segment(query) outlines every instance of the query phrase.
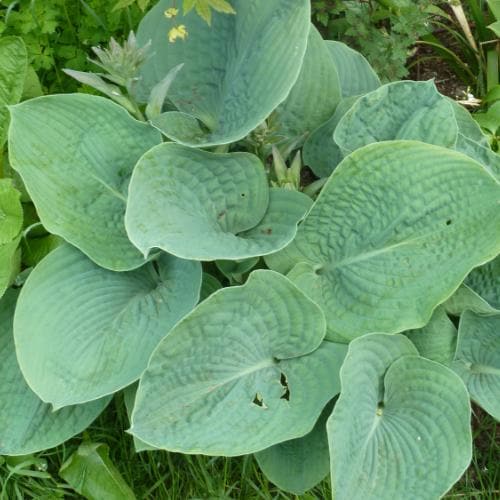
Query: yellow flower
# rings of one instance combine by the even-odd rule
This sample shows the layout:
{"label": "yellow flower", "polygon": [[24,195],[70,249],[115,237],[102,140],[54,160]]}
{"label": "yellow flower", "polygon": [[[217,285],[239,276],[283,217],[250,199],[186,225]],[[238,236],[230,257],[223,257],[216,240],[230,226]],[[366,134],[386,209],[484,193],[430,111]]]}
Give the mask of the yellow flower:
{"label": "yellow flower", "polygon": [[188,36],[188,33],[186,29],[185,25],[178,25],[170,30],[168,34],[168,36],[169,42],[173,43],[179,38],[183,40]]}
{"label": "yellow flower", "polygon": [[179,11],[175,8],[169,8],[165,10],[164,14],[166,18],[170,19],[176,17]]}

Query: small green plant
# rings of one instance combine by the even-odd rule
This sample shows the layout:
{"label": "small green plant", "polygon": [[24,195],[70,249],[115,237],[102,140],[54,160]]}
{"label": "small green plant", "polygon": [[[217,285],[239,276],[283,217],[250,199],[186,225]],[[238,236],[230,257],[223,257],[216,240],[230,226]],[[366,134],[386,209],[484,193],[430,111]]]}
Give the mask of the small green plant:
{"label": "small green plant", "polygon": [[[330,474],[335,499],[440,498],[465,472],[472,458],[471,399],[498,420],[500,292],[498,287],[500,243],[500,159],[468,111],[438,92],[433,82],[400,81],[382,85],[364,57],[339,42],[325,42],[311,23],[308,0],[234,0],[235,17],[215,12],[212,27],[193,11],[184,17],[189,36],[181,43],[168,43],[170,0],[162,0],[141,20],[133,54],[151,45],[150,56],[125,69],[115,64],[133,43],[98,53],[104,73],[93,83],[122,86],[133,103],[84,94],[49,95],[10,104],[9,159],[45,229],[65,242],[4,287],[0,304],[1,379],[10,381],[0,385],[0,455],[25,455],[56,446],[88,427],[117,393],[124,396],[136,449],[220,456],[254,455],[264,474],[283,490],[301,495]],[[85,443],[60,472],[80,492],[92,486],[95,472],[85,461],[108,463],[107,449]],[[23,227],[20,193],[8,180],[7,217],[0,218],[0,236],[14,242]],[[314,200],[300,183],[301,158],[322,180],[320,194]],[[79,480],[82,468],[87,470],[88,485]],[[110,465],[107,480],[119,477]]]}
{"label": "small green plant", "polygon": [[434,12],[434,0],[400,0],[396,1],[392,0],[348,1],[312,0],[313,16],[319,26],[323,26],[325,32],[329,38],[344,41],[361,52],[367,58],[384,81],[392,81],[405,77],[408,73],[406,63],[413,53],[415,44],[419,39],[432,31],[431,16]]}

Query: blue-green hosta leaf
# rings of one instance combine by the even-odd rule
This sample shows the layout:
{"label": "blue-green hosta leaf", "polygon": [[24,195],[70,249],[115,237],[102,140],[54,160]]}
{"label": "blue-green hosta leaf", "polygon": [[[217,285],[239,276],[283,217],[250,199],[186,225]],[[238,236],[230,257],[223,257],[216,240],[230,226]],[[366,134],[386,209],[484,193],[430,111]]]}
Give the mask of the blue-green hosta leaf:
{"label": "blue-green hosta leaf", "polygon": [[489,142],[487,136],[482,132],[481,128],[466,108],[452,99],[447,100],[452,104],[455,117],[458,127],[459,134],[472,141],[480,145],[489,149]]}
{"label": "blue-green hosta leaf", "polygon": [[489,303],[493,308],[500,309],[500,254],[496,258],[487,263],[472,270],[465,280],[465,284],[469,286],[473,290],[481,297]]}
{"label": "blue-green hosta leaf", "polygon": [[339,388],[335,375],[339,368],[339,345],[322,341],[325,333],[324,317],[319,308],[282,275],[266,270],[257,270],[252,273],[244,286],[227,288],[215,293],[179,322],[153,353],[148,368],[141,377],[130,432],[152,446],[182,453],[233,456],[256,452],[283,441],[301,437],[311,431],[322,410]]}
{"label": "blue-green hosta leaf", "polygon": [[463,473],[471,460],[472,442],[470,423],[470,405],[466,388],[454,372],[435,362],[419,357],[410,341],[401,335],[370,334],[352,342],[341,370],[342,391],[327,425],[330,449],[333,495],[336,500],[388,500],[408,498],[426,500],[440,498]]}
{"label": "blue-green hosta leaf", "polygon": [[0,179],[0,246],[9,243],[17,237],[21,230],[23,222],[23,211],[20,199],[21,193],[13,187],[12,179]]}
{"label": "blue-green hosta leaf", "polygon": [[18,248],[21,237],[19,237],[7,243],[0,245],[0,297],[2,297],[5,291],[15,278],[15,276],[19,270],[20,264],[20,252]]}
{"label": "blue-green hosta leaf", "polygon": [[[312,431],[303,437],[283,442],[255,454],[257,462],[262,471],[269,480],[281,489],[296,495],[301,495],[315,486],[328,475],[330,467],[328,443],[326,428],[326,422],[332,411],[333,404],[327,404]],[[347,349],[344,345],[344,351],[342,355],[342,361]],[[338,379],[338,390],[340,393],[340,379]]]}
{"label": "blue-green hosta leaf", "polygon": [[21,98],[23,91],[28,65],[28,57],[25,45],[22,39],[18,37],[8,36],[0,38],[0,150],[2,149],[6,139],[9,122],[9,115],[7,105],[17,104]]}
{"label": "blue-green hosta leaf", "polygon": [[210,274],[204,272],[202,278],[202,284],[200,292],[200,302],[204,300],[214,293],[218,290],[222,288],[222,285],[218,279]]}
{"label": "blue-green hosta leaf", "polygon": [[83,430],[100,414],[111,398],[105,398],[88,404],[68,407],[54,413],[52,406],[43,403],[27,385],[19,368],[16,357],[12,328],[14,312],[17,296],[17,292],[11,289],[6,294],[0,301],[0,354],[2,361],[0,365],[0,376],[2,382],[0,386],[0,455],[23,455],[33,453],[53,447],[62,443]]}
{"label": "blue-green hosta leaf", "polygon": [[22,253],[22,261],[25,266],[32,267],[36,266],[41,260],[60,245],[65,243],[63,239],[55,235],[49,234],[40,237],[24,238],[21,243]]}
{"label": "blue-green hosta leaf", "polygon": [[288,139],[292,139],[309,134],[327,120],[333,113],[341,97],[340,83],[336,68],[332,61],[324,41],[315,27],[311,26],[309,35],[308,44],[300,74],[295,84],[287,98],[275,111],[270,120],[271,126],[276,127],[276,132]]}
{"label": "blue-green hosta leaf", "polygon": [[362,95],[372,91],[380,87],[381,83],[377,75],[364,56],[343,43],[335,41],[325,41],[326,45],[334,62],[338,72],[343,97],[356,96]]}
{"label": "blue-green hosta leaf", "polygon": [[183,17],[182,23],[186,25],[189,35],[185,41],[167,44],[167,34],[174,24],[163,15],[166,8],[171,7],[171,0],[162,0],[145,16],[139,27],[137,37],[140,44],[144,45],[151,39],[153,54],[142,67],[139,94],[141,99],[146,101],[152,88],[167,75],[170,70],[181,63],[185,64],[173,83],[168,96],[179,112],[167,112],[152,121],[167,137],[183,144],[202,147],[233,142],[242,138],[264,121],[275,108],[287,97],[299,74],[305,53],[310,26],[310,2],[306,0],[252,0],[234,0],[232,4],[238,15],[214,14],[211,27],[193,11]]}
{"label": "blue-green hosta leaf", "polygon": [[481,406],[496,419],[500,421],[500,313],[489,316],[482,316],[466,310],[461,317],[458,335],[458,342],[453,369],[458,373],[465,383],[472,399]]}
{"label": "blue-green hosta leaf", "polygon": [[455,292],[443,305],[447,313],[454,316],[459,316],[466,310],[470,310],[479,314],[493,314],[500,313],[500,310],[495,308],[468,286],[466,284],[462,284]]}
{"label": "blue-green hosta leaf", "polygon": [[337,144],[333,141],[333,134],[337,126],[341,119],[359,97],[353,96],[345,98],[340,102],[331,118],[319,127],[309,136],[304,145],[303,150],[303,161],[305,165],[309,166],[316,176],[321,177],[328,177],[342,160],[343,156],[342,152]]}
{"label": "blue-green hosta leaf", "polygon": [[216,261],[216,266],[219,271],[231,282],[236,281],[234,282],[242,283],[244,274],[248,273],[256,266],[260,259],[258,256],[253,258],[236,261],[230,260],[222,260]]}
{"label": "blue-green hosta leaf", "polygon": [[448,318],[445,308],[440,306],[434,312],[428,324],[421,329],[408,331],[404,333],[412,342],[416,347],[421,356],[444,365],[449,366],[453,360],[456,350],[457,336],[457,331],[452,321]]}
{"label": "blue-green hosta leaf", "polygon": [[472,158],[480,163],[493,175],[498,179],[500,179],[500,155],[494,152],[489,146],[485,146],[459,133],[455,149],[460,152]]}
{"label": "blue-green hosta leaf", "polygon": [[128,240],[123,221],[125,211],[128,185],[133,168],[140,156],[160,141],[160,135],[152,127],[134,120],[123,108],[104,98],[81,94],[70,94],[40,97],[23,103],[11,108],[12,122],[9,137],[10,159],[13,167],[19,172],[36,207],[43,225],[52,233],[60,236],[77,247],[102,267],[118,271],[134,269],[143,264],[144,260],[140,253]]}
{"label": "blue-green hosta leaf", "polygon": [[215,154],[171,143],[156,147],[143,156],[137,165],[131,180],[128,205],[125,219],[129,238],[146,256],[152,248],[159,248],[182,258],[198,260],[239,260],[271,253],[287,245],[295,236],[298,222],[302,219],[310,204],[310,199],[301,193],[276,189],[269,191],[264,167],[257,157],[248,153]]}
{"label": "blue-green hosta leaf", "polygon": [[[134,383],[123,390],[123,396],[129,422],[131,422],[131,418],[133,411],[135,403],[135,399],[138,386],[138,383]],[[144,451],[156,450],[156,448],[145,443],[133,435],[134,449],[137,453]]]}
{"label": "blue-green hosta leaf", "polygon": [[66,245],[53,251],[32,272],[22,290],[16,312],[14,329],[18,359],[25,378],[40,398],[57,408],[93,400],[111,394],[137,380],[144,369],[153,350],[174,324],[197,304],[201,282],[201,267],[199,263],[186,261],[164,254],[154,263],[149,263],[137,270],[119,273],[100,268],[75,248]]}
{"label": "blue-green hosta leaf", "polygon": [[454,147],[457,140],[458,128],[452,104],[437,91],[434,82],[430,81],[424,82],[402,81],[387,84],[372,92],[360,98],[344,116],[335,130],[334,139],[345,155],[368,144],[383,141],[402,139],[415,140],[446,147]]}
{"label": "blue-green hosta leaf", "polygon": [[412,141],[392,141],[366,146],[347,157],[331,176],[299,229],[295,241],[281,252],[265,259],[270,267],[284,273],[293,268],[289,276],[305,293],[322,306],[327,318],[329,339],[345,342],[363,334],[374,331],[393,333],[422,327],[428,322],[435,307],[449,297],[473,268],[495,257],[500,249],[500,213],[498,206],[500,195],[500,184],[480,165],[464,155],[448,149]]}

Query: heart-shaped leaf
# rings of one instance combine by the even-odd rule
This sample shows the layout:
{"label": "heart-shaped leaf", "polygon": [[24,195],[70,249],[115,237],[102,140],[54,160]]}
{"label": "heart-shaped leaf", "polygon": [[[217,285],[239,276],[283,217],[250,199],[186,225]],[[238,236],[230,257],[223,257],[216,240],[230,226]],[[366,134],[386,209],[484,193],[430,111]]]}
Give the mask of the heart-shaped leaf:
{"label": "heart-shaped leaf", "polygon": [[472,442],[470,423],[470,405],[466,389],[458,376],[446,367],[416,355],[416,350],[408,339],[399,335],[370,334],[352,342],[341,370],[342,391],[327,425],[330,449],[333,495],[336,500],[364,499],[369,500],[384,500],[408,498],[432,499],[441,497],[463,473],[471,460]]}
{"label": "heart-shaped leaf", "polygon": [[402,139],[415,140],[446,147],[454,147],[457,141],[458,127],[452,105],[449,100],[440,94],[432,81],[424,82],[402,81],[384,85],[378,89],[360,98],[345,115],[340,122],[334,133],[334,139],[345,155],[368,144],[383,141]]}
{"label": "heart-shaped leaf", "polygon": [[40,398],[57,408],[93,400],[111,394],[137,380],[144,369],[153,350],[175,323],[192,309],[198,301],[201,282],[201,267],[199,263],[186,261],[164,254],[155,261],[133,271],[118,273],[100,268],[75,248],[65,245],[53,251],[32,272],[23,288],[16,311],[14,331],[19,362],[24,375],[30,386]]}
{"label": "heart-shaped leaf", "polygon": [[343,97],[356,96],[362,95],[377,89],[381,84],[377,75],[364,56],[343,43],[335,41],[325,41],[326,45],[334,62],[338,72]]}
{"label": "heart-shaped leaf", "polygon": [[458,373],[465,383],[472,399],[480,405],[496,419],[500,420],[500,319],[500,314],[485,316],[478,315],[470,311],[465,311],[461,317],[458,335],[458,342],[453,369]]}
{"label": "heart-shaped leaf", "polygon": [[81,94],[46,96],[27,101],[11,108],[12,121],[9,137],[9,153],[12,166],[19,172],[36,207],[42,223],[52,233],[60,236],[77,247],[102,267],[118,271],[134,269],[143,264],[145,260],[127,238],[123,221],[126,205],[128,185],[133,167],[141,155],[160,142],[160,135],[150,126],[135,120],[121,107],[104,98]]}
{"label": "heart-shaped leaf", "polygon": [[296,288],[288,279],[271,271],[258,270],[253,272],[244,286],[226,288],[213,294],[182,320],[160,344],[153,354],[148,367],[141,378],[132,419],[131,433],[143,441],[156,447],[185,453],[233,456],[259,451],[283,441],[300,437],[311,431],[322,410],[339,388],[334,374],[338,371],[343,346],[322,341],[325,331],[324,317],[319,308]]}
{"label": "heart-shaped leaf", "polygon": [[88,404],[69,407],[55,412],[51,406],[43,403],[27,385],[19,368],[16,357],[12,328],[13,319],[17,296],[17,292],[10,289],[0,301],[0,350],[2,362],[0,366],[0,374],[2,382],[0,386],[0,454],[7,455],[26,455],[57,446],[83,430],[98,416],[109,402],[111,398],[105,398]]}
{"label": "heart-shaped leaf", "polygon": [[329,339],[344,342],[373,331],[392,333],[422,327],[428,322],[435,307],[449,297],[457,288],[471,269],[495,257],[500,250],[500,212],[498,208],[500,185],[481,165],[455,151],[412,141],[395,141],[369,145],[348,156],[331,176],[301,226],[294,241],[283,251],[265,258],[268,266],[281,272],[287,272],[294,267],[289,276],[299,287],[322,307],[327,318]]}
{"label": "heart-shaped leaf", "polygon": [[203,147],[211,145],[231,143],[242,138],[264,121],[275,108],[286,98],[299,75],[310,29],[310,2],[306,0],[252,0],[235,0],[232,4],[238,15],[214,14],[211,27],[193,11],[182,18],[189,34],[186,40],[172,44],[167,43],[167,34],[174,24],[162,14],[171,4],[171,0],[161,0],[144,18],[139,27],[137,37],[139,44],[144,45],[152,40],[152,55],[142,67],[139,98],[146,102],[153,87],[167,75],[170,70],[181,63],[185,64],[173,83],[168,96],[179,111],[165,113],[152,121],[162,132],[173,140],[187,145]]}
{"label": "heart-shaped leaf", "polygon": [[132,177],[126,217],[126,227],[131,240],[146,256],[152,248],[159,248],[185,259],[204,260],[228,259],[237,260],[268,254],[286,246],[295,236],[298,222],[303,218],[311,203],[310,199],[301,193],[276,189],[269,191],[264,167],[256,156],[246,153],[216,154],[169,143],[154,148],[141,158]]}

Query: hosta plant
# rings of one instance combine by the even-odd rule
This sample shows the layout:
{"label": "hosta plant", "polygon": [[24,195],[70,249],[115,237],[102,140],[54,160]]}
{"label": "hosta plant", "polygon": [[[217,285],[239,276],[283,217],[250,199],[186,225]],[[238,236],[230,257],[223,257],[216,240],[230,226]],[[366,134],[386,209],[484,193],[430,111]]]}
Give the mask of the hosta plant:
{"label": "hosta plant", "polygon": [[[308,0],[233,1],[237,15],[214,14],[210,27],[193,12],[186,16],[190,37],[171,45],[166,41],[168,0],[161,0],[145,17],[136,36],[140,47],[151,43],[151,51],[129,90],[135,117],[113,100],[81,94],[43,96],[10,106],[9,162],[23,183],[1,180],[0,250],[24,235],[19,188],[25,189],[24,203],[36,206],[37,224],[61,243],[41,261],[23,264],[23,272],[0,300],[0,338],[5,360],[0,395],[0,454],[18,455],[52,447],[84,429],[116,393],[123,389],[137,450],[157,448],[181,453],[231,456],[253,454],[265,474],[282,489],[300,495],[330,474],[336,499],[438,499],[459,479],[471,460],[471,400],[498,419],[500,382],[500,159],[467,111],[438,93],[433,82],[394,82],[383,86],[363,56],[337,42],[324,41],[310,24]],[[317,197],[299,182],[300,154],[323,188]],[[154,104],[160,111],[152,116],[144,112]]]}

